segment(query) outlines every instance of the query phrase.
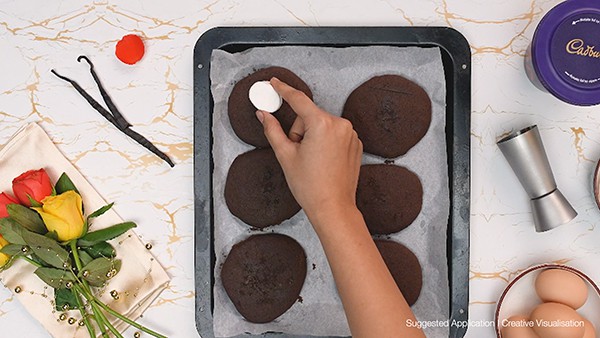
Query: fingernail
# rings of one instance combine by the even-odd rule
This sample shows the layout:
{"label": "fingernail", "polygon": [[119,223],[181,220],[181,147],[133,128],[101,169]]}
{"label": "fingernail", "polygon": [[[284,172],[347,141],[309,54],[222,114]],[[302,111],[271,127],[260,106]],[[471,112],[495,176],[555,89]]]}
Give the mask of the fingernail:
{"label": "fingernail", "polygon": [[280,80],[276,77],[272,77],[270,81],[276,81],[280,82]]}
{"label": "fingernail", "polygon": [[262,123],[263,123],[264,119],[264,112],[260,110],[257,110],[256,112],[256,116],[258,120]]}

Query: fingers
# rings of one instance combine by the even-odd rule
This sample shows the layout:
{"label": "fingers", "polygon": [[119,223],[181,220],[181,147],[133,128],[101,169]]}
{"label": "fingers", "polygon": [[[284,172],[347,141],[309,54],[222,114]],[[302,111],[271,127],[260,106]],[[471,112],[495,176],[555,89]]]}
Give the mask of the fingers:
{"label": "fingers", "polygon": [[293,142],[299,142],[304,138],[305,130],[305,126],[303,121],[301,117],[297,117],[294,122],[290,130],[288,135],[289,139]]}
{"label": "fingers", "polygon": [[290,105],[297,115],[305,119],[316,114],[323,113],[306,94],[290,86],[285,83],[274,77],[269,81],[278,94]]}
{"label": "fingers", "polygon": [[256,113],[257,118],[263,125],[265,135],[271,146],[279,159],[289,148],[293,146],[293,142],[289,139],[283,130],[278,120],[273,116],[270,113],[259,110]]}

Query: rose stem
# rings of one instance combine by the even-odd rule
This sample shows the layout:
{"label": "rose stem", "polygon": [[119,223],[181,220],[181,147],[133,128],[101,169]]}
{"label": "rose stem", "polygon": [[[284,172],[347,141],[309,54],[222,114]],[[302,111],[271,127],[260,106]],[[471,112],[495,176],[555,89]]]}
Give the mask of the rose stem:
{"label": "rose stem", "polygon": [[82,264],[80,260],[78,250],[76,244],[77,240],[73,240],[69,242],[69,243],[75,262],[78,272],[79,273],[83,272],[82,271]]}
{"label": "rose stem", "polygon": [[98,87],[102,97],[108,108],[112,114],[119,129],[125,129],[132,126],[124,117],[117,108],[108,94],[104,88],[101,82],[94,69],[94,65],[88,57],[84,55],[82,55],[77,58],[77,62],[81,62],[82,59],[86,61],[90,67],[90,71],[93,78]]}
{"label": "rose stem", "polygon": [[106,324],[104,320],[100,309],[96,306],[95,305],[92,300],[95,297],[77,285],[74,285],[74,288],[86,298],[92,308],[94,318],[99,327],[100,330],[103,337],[108,338],[109,338],[107,331]]}
{"label": "rose stem", "polygon": [[102,335],[103,338],[110,338],[110,337],[107,331],[106,325],[104,321],[101,316],[101,313],[99,313],[100,310],[96,308],[96,307],[92,305],[92,310],[94,314],[94,317],[100,328]]}
{"label": "rose stem", "polygon": [[[82,280],[82,282],[86,291],[84,294],[88,300],[91,304],[95,314],[98,313],[108,327],[109,330],[118,337],[122,337],[121,336],[112,325],[104,315],[96,306],[97,305],[112,315],[133,326],[145,332],[158,338],[168,338],[153,331],[131,320],[117,312],[113,310],[109,307],[97,299],[91,292],[86,280]],[[78,271],[81,272],[81,264],[78,253],[76,245],[76,240],[72,240],[70,244]]]}
{"label": "rose stem", "polygon": [[[71,84],[76,90],[90,105],[119,130],[150,151],[166,162],[173,168],[174,164],[170,158],[156,147],[148,140],[144,137],[128,127],[122,128],[118,121],[118,118],[114,116],[101,105],[93,98],[75,81],[59,74],[53,69],[51,71],[55,76]],[[89,62],[89,59],[85,59]],[[115,110],[117,108],[113,106]]]}
{"label": "rose stem", "polygon": [[[69,242],[69,243],[71,251],[73,254],[73,258],[74,258],[78,273],[83,273],[82,271],[83,267],[80,259],[79,254],[77,247],[77,241],[76,239]],[[75,276],[75,277],[82,285],[84,290],[94,297],[92,292],[86,279],[79,279],[79,277],[72,271]]]}
{"label": "rose stem", "polygon": [[84,306],[79,294],[76,288],[73,288],[71,291],[75,299],[82,316],[82,318],[89,333],[90,337],[91,338],[96,338],[96,334],[94,328],[87,317],[87,313]]}
{"label": "rose stem", "polygon": [[108,327],[109,330],[118,338],[123,338],[123,337],[115,327],[110,322],[107,318],[97,306],[97,305],[93,303],[96,302],[99,304],[103,304],[101,302],[97,301],[96,297],[92,301],[92,307],[96,309],[98,313]]}
{"label": "rose stem", "polygon": [[167,337],[147,328],[135,322],[120,314],[98,300],[94,299],[93,301],[98,305],[104,310],[112,315],[141,330],[155,337],[160,338],[167,338]]}
{"label": "rose stem", "polygon": [[[85,279],[79,279],[75,273],[73,272],[76,278],[83,286],[83,290],[76,285],[74,287],[87,298],[90,303],[93,311],[94,317],[103,335],[103,336],[107,336],[105,324],[103,320],[99,315],[95,308],[93,303],[86,295],[84,291],[89,292],[89,294],[93,296],[89,285]],[[78,272],[78,273],[82,273],[82,269],[83,269],[76,244],[77,240],[73,240],[69,243]]]}
{"label": "rose stem", "polygon": [[109,323],[107,318],[105,318],[100,309],[92,302],[91,301],[91,305],[94,313],[102,328],[103,336],[108,338],[110,337],[107,331],[107,327],[112,332],[111,328],[112,324]]}
{"label": "rose stem", "polygon": [[84,294],[90,303],[97,320],[104,329],[103,333],[107,338],[106,327],[107,327],[109,331],[113,333],[117,338],[124,338],[113,325],[102,312],[102,311],[97,304],[104,305],[89,291]]}

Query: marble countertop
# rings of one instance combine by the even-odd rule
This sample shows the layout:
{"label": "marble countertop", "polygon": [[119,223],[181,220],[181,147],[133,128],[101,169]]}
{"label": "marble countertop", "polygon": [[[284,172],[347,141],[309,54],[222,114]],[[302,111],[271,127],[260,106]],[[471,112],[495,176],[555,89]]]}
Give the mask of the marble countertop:
{"label": "marble countertop", "polygon": [[[27,122],[38,121],[64,154],[108,201],[113,201],[120,217],[138,222],[137,234],[153,246],[152,252],[172,277],[172,284],[146,312],[140,321],[171,337],[197,337],[194,318],[193,117],[192,55],[195,42],[202,33],[215,26],[279,25],[317,26],[334,25],[449,26],[461,32],[470,42],[472,52],[471,207],[470,318],[474,320],[492,320],[496,300],[510,279],[528,266],[545,262],[567,263],[588,273],[600,281],[600,271],[593,261],[600,256],[600,230],[594,230],[600,215],[592,196],[592,175],[600,152],[600,109],[570,106],[535,88],[525,76],[523,61],[527,46],[541,17],[560,0],[429,0],[413,1],[385,0],[346,0],[308,1],[274,0],[81,1],[3,0],[0,4],[0,145],[5,144],[11,135]],[[539,125],[559,187],[580,214],[571,224],[543,234],[535,233],[527,197],[495,144],[499,135],[531,124]],[[173,169],[124,136],[98,114],[66,84],[50,74],[52,68],[76,80],[96,97],[100,98],[86,66],[75,61],[80,54],[90,55],[105,86],[122,112],[135,128],[168,154],[177,163]],[[0,328],[15,337],[49,337],[43,329],[12,296],[12,292],[2,287],[0,291]],[[140,34],[146,42],[146,56],[136,66],[125,66],[114,57],[114,45],[124,34]],[[495,336],[491,327],[470,327],[466,337],[489,338]],[[126,336],[133,336],[134,329],[128,329]]]}

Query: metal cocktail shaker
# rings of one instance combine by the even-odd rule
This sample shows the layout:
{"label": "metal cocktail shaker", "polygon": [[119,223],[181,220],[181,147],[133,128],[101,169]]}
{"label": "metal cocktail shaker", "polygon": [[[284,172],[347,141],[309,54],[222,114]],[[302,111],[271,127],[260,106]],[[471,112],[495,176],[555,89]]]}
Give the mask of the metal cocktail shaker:
{"label": "metal cocktail shaker", "polygon": [[537,127],[534,125],[510,134],[496,143],[531,199],[531,204],[536,232],[543,232],[568,222],[577,216],[577,213],[558,189]]}

